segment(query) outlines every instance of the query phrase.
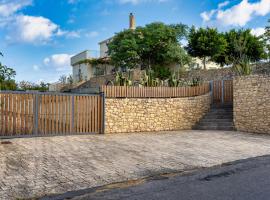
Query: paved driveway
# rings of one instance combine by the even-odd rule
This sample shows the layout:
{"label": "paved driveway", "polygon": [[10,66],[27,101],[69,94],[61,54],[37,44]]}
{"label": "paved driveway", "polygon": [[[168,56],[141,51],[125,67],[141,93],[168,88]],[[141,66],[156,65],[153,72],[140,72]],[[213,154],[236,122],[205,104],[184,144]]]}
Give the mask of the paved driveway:
{"label": "paved driveway", "polygon": [[244,133],[208,131],[180,131],[176,132],[135,134],[103,135],[75,136],[36,138],[15,139],[11,140],[13,144],[0,144],[0,198],[5,199],[27,198],[37,196],[43,196],[47,194],[62,193],[72,190],[82,189],[131,179],[135,179],[159,173],[178,171],[211,166],[234,160],[257,156],[261,155],[270,154],[270,136],[262,135],[255,135]]}

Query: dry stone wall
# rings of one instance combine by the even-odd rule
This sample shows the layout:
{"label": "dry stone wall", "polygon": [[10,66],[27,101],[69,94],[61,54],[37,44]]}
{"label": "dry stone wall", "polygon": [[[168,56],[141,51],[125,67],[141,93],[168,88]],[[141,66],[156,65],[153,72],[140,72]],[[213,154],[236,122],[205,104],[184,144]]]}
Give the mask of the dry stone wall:
{"label": "dry stone wall", "polygon": [[105,133],[112,133],[145,132],[154,131],[177,130],[192,129],[196,122],[200,120],[209,110],[211,101],[210,94],[200,96],[185,98],[156,98],[152,99],[134,98],[129,98],[121,99],[117,98],[111,99],[107,98],[105,102],[105,126]]}
{"label": "dry stone wall", "polygon": [[240,77],[236,77],[234,80],[234,120],[235,128],[240,131],[250,132],[257,133],[270,133],[270,75],[251,75],[253,76]]}

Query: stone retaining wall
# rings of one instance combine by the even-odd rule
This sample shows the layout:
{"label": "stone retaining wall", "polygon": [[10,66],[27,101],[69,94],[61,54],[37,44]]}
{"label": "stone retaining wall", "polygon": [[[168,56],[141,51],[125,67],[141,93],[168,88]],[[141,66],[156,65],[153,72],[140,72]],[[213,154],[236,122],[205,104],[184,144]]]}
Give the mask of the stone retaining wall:
{"label": "stone retaining wall", "polygon": [[[199,78],[204,81],[219,80],[227,79],[231,79],[236,75],[231,67],[228,68],[222,68],[216,69],[202,70],[204,69],[192,70],[187,72],[181,75],[181,78],[187,80],[191,80],[194,78]],[[270,63],[257,63],[259,64],[254,64],[252,67],[252,74],[256,74],[260,75],[266,74],[270,75]]]}
{"label": "stone retaining wall", "polygon": [[253,76],[240,77],[234,78],[234,120],[235,128],[240,131],[252,132],[257,133],[270,133],[270,76],[266,75],[251,75]]}
{"label": "stone retaining wall", "polygon": [[107,97],[105,104],[105,113],[106,133],[136,132],[160,131],[171,130],[180,130],[191,129],[199,119],[209,111],[210,107],[210,94],[200,96],[196,97],[182,98],[162,98],[146,99],[132,98],[118,99],[120,98],[108,99]]}

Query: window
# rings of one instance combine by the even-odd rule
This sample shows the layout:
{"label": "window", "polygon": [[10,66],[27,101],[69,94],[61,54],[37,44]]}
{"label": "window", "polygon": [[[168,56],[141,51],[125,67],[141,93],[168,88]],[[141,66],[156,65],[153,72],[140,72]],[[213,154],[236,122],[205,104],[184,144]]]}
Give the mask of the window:
{"label": "window", "polygon": [[103,66],[96,66],[92,69],[94,69],[94,76],[100,76],[105,75],[105,67]]}

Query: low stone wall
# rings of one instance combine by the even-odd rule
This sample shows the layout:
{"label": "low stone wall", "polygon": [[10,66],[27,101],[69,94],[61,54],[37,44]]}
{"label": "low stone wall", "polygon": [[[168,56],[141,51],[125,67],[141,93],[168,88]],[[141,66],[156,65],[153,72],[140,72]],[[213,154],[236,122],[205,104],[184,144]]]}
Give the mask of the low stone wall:
{"label": "low stone wall", "polygon": [[118,99],[120,98],[109,99],[107,98],[105,102],[105,126],[106,124],[105,133],[137,132],[159,131],[172,130],[182,130],[191,129],[199,119],[209,111],[210,107],[210,94],[200,96],[185,98],[162,98],[146,99],[132,98]]}
{"label": "low stone wall", "polygon": [[[222,68],[216,69],[202,70],[204,69],[192,70],[187,72],[181,75],[181,78],[187,80],[191,80],[194,78],[199,78],[204,81],[218,80],[227,79],[231,79],[236,76],[232,68],[230,67],[228,68]],[[270,63],[257,63],[252,66],[252,74],[259,74],[263,75],[264,74],[269,74],[270,76]]]}
{"label": "low stone wall", "polygon": [[270,133],[270,75],[251,75],[253,76],[240,77],[236,77],[233,84],[234,90],[234,120],[235,128],[240,131],[243,131],[257,133]]}

